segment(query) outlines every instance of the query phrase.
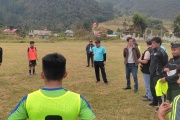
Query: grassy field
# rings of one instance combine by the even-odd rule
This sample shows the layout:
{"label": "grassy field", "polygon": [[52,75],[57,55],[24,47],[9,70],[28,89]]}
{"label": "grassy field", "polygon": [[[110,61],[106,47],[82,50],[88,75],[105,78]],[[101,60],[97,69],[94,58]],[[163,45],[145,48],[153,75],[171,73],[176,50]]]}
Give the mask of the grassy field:
{"label": "grassy field", "polygon": [[[37,43],[35,44],[37,48],[39,61],[37,63],[37,68],[36,70],[38,74],[41,72],[41,58],[45,55],[49,53],[55,52],[62,53],[66,57],[67,61],[67,68],[68,76],[63,83],[63,87],[72,91],[79,93],[84,96],[91,105],[93,110],[99,119],[100,120],[155,120],[157,116],[155,112],[154,113],[155,108],[150,108],[146,106],[149,102],[143,102],[141,96],[145,94],[144,84],[140,70],[138,74],[139,84],[139,93],[133,93],[133,89],[126,91],[121,89],[126,86],[125,72],[123,63],[122,50],[126,46],[126,42],[115,41],[113,42],[102,42],[102,44],[107,50],[107,62],[106,69],[107,77],[109,81],[109,85],[106,85],[101,81],[100,85],[95,83],[95,76],[93,68],[86,68],[86,60],[85,47],[88,42],[82,41],[70,41],[66,42],[64,41],[56,43]],[[44,85],[42,80],[39,75],[34,77],[28,77],[28,69],[27,52],[28,43],[0,43],[0,45],[4,51],[4,57],[2,65],[0,69],[0,120],[4,120],[10,112],[24,96],[30,92],[40,89]],[[140,43],[142,51],[146,50],[146,45],[142,42]],[[164,45],[168,50],[170,53],[169,45]],[[133,88],[134,83],[131,78]]]}

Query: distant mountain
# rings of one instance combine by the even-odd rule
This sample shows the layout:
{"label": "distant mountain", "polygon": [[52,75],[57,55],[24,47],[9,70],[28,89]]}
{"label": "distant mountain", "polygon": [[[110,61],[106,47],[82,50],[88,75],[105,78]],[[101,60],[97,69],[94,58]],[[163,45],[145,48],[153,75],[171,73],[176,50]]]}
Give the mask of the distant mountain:
{"label": "distant mountain", "polygon": [[77,21],[87,21],[91,22],[98,21],[100,22],[108,20],[113,19],[113,13],[112,9],[106,7],[105,4],[101,4],[94,0],[0,0],[0,23],[2,24],[17,26],[23,26],[21,25],[27,26],[32,29],[41,29],[45,28],[50,29],[64,29],[68,28],[74,24],[77,24]]}
{"label": "distant mountain", "polygon": [[98,0],[96,1],[103,2],[108,2],[112,4],[113,4],[114,8],[119,10],[123,13],[129,15],[130,15],[136,12],[141,13],[149,17],[152,17],[166,19],[173,19],[180,10],[180,0]]}

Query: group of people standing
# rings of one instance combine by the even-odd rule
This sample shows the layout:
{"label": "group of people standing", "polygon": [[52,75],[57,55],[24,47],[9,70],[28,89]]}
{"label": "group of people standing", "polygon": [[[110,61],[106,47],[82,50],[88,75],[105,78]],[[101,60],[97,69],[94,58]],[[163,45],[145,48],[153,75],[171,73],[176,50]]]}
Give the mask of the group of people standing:
{"label": "group of people standing", "polygon": [[[131,73],[132,73],[134,81],[134,92],[136,93],[138,90],[138,80],[137,76],[138,66],[140,63],[140,68],[143,75],[146,91],[143,101],[147,101],[152,102],[147,105],[147,106],[152,107],[157,107],[156,111],[158,111],[158,105],[159,107],[160,105],[159,110],[160,109],[158,114],[159,120],[164,120],[165,114],[171,110],[171,109],[170,105],[173,101],[180,93],[180,85],[179,87],[180,80],[179,75],[180,77],[180,70],[178,70],[178,66],[180,65],[180,43],[172,43],[171,46],[172,54],[173,58],[171,58],[168,62],[168,55],[166,50],[162,45],[162,41],[160,37],[148,38],[146,41],[147,45],[147,49],[143,52],[142,57],[140,54],[140,50],[137,43],[135,45],[133,38],[129,37],[127,40],[128,45],[124,49],[123,54],[124,58],[124,62],[126,71],[126,75],[127,85],[124,89],[125,90],[131,89],[130,74]],[[168,86],[166,95],[163,92],[161,96],[157,95],[156,87],[157,83],[167,83]],[[177,100],[175,105],[173,105],[177,108],[180,108],[180,103],[179,106]],[[168,103],[163,103],[167,100],[166,99],[170,102]],[[173,117],[177,116],[179,118],[177,114],[173,114],[175,115]],[[179,98],[178,96],[178,102],[179,100],[180,96]],[[179,110],[175,111],[176,112]]]}

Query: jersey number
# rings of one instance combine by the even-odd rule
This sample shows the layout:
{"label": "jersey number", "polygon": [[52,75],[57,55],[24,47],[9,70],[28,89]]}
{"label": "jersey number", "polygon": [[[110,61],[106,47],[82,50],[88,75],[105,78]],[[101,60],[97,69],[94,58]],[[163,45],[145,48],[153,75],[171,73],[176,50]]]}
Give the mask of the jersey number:
{"label": "jersey number", "polygon": [[49,115],[45,117],[45,120],[63,120],[61,116],[55,115]]}

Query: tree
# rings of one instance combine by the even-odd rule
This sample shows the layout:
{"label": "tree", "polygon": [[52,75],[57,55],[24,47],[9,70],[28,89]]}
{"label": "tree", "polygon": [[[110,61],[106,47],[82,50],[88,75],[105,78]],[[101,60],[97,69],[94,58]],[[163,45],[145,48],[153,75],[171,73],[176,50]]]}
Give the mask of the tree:
{"label": "tree", "polygon": [[174,19],[174,32],[175,36],[180,37],[180,12]]}
{"label": "tree", "polygon": [[139,14],[134,14],[132,18],[133,20],[133,24],[134,28],[136,28],[140,30],[141,34],[143,34],[144,33],[146,28],[147,28],[147,20],[143,15]]}
{"label": "tree", "polygon": [[109,29],[107,30],[107,34],[113,34],[114,31]]}

